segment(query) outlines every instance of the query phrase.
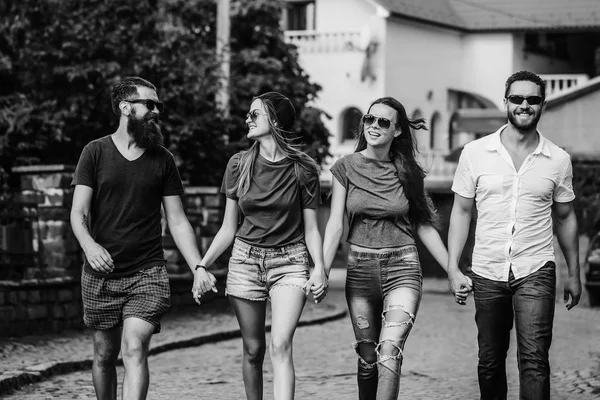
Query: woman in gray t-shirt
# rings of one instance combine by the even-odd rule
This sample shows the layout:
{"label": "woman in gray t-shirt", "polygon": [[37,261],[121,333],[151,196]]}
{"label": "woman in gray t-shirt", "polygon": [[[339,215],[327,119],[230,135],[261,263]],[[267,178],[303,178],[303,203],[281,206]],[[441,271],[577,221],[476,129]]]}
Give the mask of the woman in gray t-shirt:
{"label": "woman in gray t-shirt", "polygon": [[[414,237],[415,233],[439,263],[446,269],[447,251],[436,229],[436,214],[424,189],[424,172],[415,160],[415,147],[410,129],[424,129],[424,119],[410,120],[402,104],[392,97],[385,97],[373,102],[359,124],[356,152],[337,160],[331,169],[333,175],[331,211],[325,232],[324,247],[325,269],[328,274],[342,235],[345,213],[349,223],[348,241],[350,245],[346,283],[346,296],[356,339],[355,346],[358,357],[358,386],[360,399],[397,399],[404,344],[414,323],[422,295],[422,273]],[[465,300],[470,288],[465,287],[456,294],[461,301]],[[315,297],[322,296],[322,289],[315,288]]]}
{"label": "woman in gray t-shirt", "polygon": [[[265,328],[266,300],[271,299],[271,337],[270,352],[274,373],[274,399],[293,398],[295,381],[292,354],[293,335],[306,300],[306,296],[312,289],[322,291],[326,283],[322,253],[322,244],[317,222],[317,210],[320,192],[318,176],[318,165],[309,157],[291,145],[290,130],[295,120],[295,110],[288,98],[276,92],[269,92],[255,98],[246,117],[248,136],[254,143],[249,150],[233,155],[228,164],[221,190],[227,197],[223,223],[206,253],[199,268],[207,267],[233,243],[232,254],[229,261],[227,280],[227,294],[240,326],[243,340],[243,378],[247,398],[258,399],[263,397],[263,361],[266,349]],[[309,275],[308,252],[313,260],[315,270]],[[195,282],[194,286],[207,287],[208,282]]]}

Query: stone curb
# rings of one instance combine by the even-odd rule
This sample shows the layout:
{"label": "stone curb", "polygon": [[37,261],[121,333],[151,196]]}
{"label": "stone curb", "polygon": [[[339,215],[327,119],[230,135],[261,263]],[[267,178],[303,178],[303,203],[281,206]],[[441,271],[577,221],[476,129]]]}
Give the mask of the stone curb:
{"label": "stone curb", "polygon": [[[85,359],[85,360],[62,362],[50,362],[33,365],[21,370],[7,371],[2,375],[8,375],[7,377],[0,379],[0,396],[6,395],[28,384],[32,384],[46,380],[56,375],[58,375],[87,370],[92,368],[92,359]],[[233,329],[215,333],[205,334],[185,340],[175,340],[171,342],[162,344],[149,350],[149,355],[154,355],[172,350],[212,343],[240,337],[241,333],[239,329]],[[340,310],[338,306],[335,310],[324,316],[300,320],[297,326],[304,326],[324,323],[342,318],[347,314],[346,308]],[[266,324],[266,330],[270,332],[271,324]],[[117,365],[122,365],[122,359],[118,358]]]}

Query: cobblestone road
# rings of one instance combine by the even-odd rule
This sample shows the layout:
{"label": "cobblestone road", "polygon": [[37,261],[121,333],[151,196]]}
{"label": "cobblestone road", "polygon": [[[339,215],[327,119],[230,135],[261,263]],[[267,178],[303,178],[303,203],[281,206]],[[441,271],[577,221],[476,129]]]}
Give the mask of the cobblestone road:
{"label": "cobblestone road", "polygon": [[[458,307],[447,294],[425,293],[416,323],[406,345],[400,399],[478,399],[478,390],[476,377],[477,349],[472,298],[466,307]],[[150,358],[152,379],[148,399],[189,399],[234,400],[245,399],[241,374],[241,339],[235,339],[203,346],[171,351]],[[297,378],[297,399],[343,400],[356,398],[355,370],[356,358],[350,344],[353,340],[349,317],[324,324],[302,327],[296,333],[294,348]],[[552,400],[576,399],[589,400],[600,398],[600,311],[582,307],[567,312],[562,304],[557,304],[553,344],[551,351],[552,379]],[[94,399],[90,371],[55,377],[51,380],[26,387],[6,398],[24,400],[37,399]],[[518,399],[518,374],[516,364],[516,349],[512,345],[508,361],[509,385],[509,399]],[[272,372],[268,355],[265,364],[265,399],[272,399]],[[339,282],[327,298],[328,302],[344,302]],[[120,380],[123,369],[119,369]]]}

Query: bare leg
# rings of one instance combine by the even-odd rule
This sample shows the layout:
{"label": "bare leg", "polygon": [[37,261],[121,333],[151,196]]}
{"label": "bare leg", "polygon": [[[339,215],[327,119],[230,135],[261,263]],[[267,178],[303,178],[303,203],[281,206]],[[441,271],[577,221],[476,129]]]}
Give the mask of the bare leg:
{"label": "bare leg", "polygon": [[146,398],[149,384],[149,372],[147,360],[150,340],[155,328],[153,325],[141,319],[131,317],[124,320],[122,340],[123,362],[125,371],[123,385],[123,400],[142,400]]}
{"label": "bare leg", "polygon": [[303,309],[306,299],[305,294],[297,288],[290,286],[283,286],[273,289],[270,294],[272,305],[272,319],[270,353],[274,375],[274,400],[290,400],[294,399],[295,386],[295,374],[293,362],[292,350],[293,336]]}
{"label": "bare leg", "polygon": [[117,400],[117,385],[116,362],[120,349],[120,345],[121,329],[118,327],[108,330],[96,330],[93,335],[94,351],[94,357],[92,371],[92,377],[97,399],[100,400]]}
{"label": "bare leg", "polygon": [[235,312],[242,335],[243,345],[243,355],[242,370],[247,400],[263,400],[263,373],[262,369],[266,347],[265,328],[266,306],[266,301],[252,301],[232,296],[228,296],[230,302]]}

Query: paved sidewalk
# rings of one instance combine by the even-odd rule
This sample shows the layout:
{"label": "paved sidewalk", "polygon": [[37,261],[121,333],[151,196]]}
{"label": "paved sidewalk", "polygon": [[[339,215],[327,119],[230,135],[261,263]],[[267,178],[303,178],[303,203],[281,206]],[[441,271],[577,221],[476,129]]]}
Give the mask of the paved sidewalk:
{"label": "paved sidewalk", "polygon": [[[92,365],[92,343],[90,329],[81,331],[69,331],[59,334],[30,336],[19,338],[0,338],[0,396],[27,384],[38,382],[59,374],[90,369]],[[223,293],[219,293],[219,296],[201,306],[189,305],[172,308],[162,321],[162,331],[152,338],[150,354],[156,354],[175,349],[200,345],[241,336],[234,313]],[[308,300],[300,321],[300,326],[325,322],[344,317],[346,313],[345,304],[317,304]],[[268,307],[267,322],[270,327],[270,307]]]}

